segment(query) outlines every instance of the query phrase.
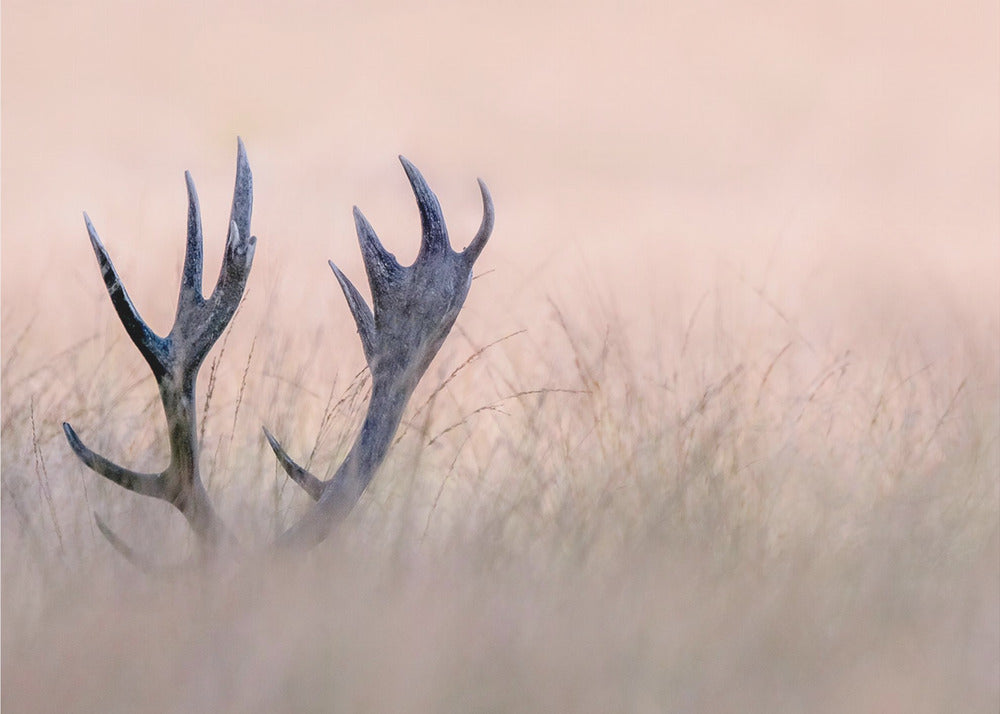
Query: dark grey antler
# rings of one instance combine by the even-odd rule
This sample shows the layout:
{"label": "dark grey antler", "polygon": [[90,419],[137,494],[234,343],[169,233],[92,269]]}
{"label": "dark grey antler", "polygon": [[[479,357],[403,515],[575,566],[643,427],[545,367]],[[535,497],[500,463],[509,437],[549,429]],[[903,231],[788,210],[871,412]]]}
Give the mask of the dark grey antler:
{"label": "dark grey antler", "polygon": [[207,300],[202,293],[203,239],[198,197],[190,174],[186,173],[189,204],[186,252],[174,325],[166,337],[157,336],[144,322],[133,305],[90,219],[85,215],[86,226],[112,303],[128,334],[150,366],[156,379],[167,422],[171,454],[170,463],[164,471],[154,474],[139,473],[120,467],[86,447],[68,423],[63,424],[66,437],[77,456],[90,468],[112,481],[137,493],[162,499],[172,504],[182,512],[203,544],[215,547],[225,538],[225,530],[212,507],[199,474],[199,446],[196,425],[195,392],[197,373],[206,355],[231,320],[241,300],[253,260],[256,238],[250,235],[252,204],[252,178],[243,143],[239,140],[236,179],[224,260],[215,288]]}
{"label": "dark grey antler", "polygon": [[[372,296],[372,310],[349,279],[330,262],[355,320],[372,378],[372,396],[361,431],[343,464],[332,478],[324,482],[293,462],[266,428],[265,433],[285,471],[317,501],[304,518],[280,538],[278,543],[311,545],[320,542],[353,508],[385,457],[411,395],[454,324],[468,294],[474,264],[492,232],[494,217],[492,202],[485,184],[480,180],[484,214],[479,231],[464,252],[452,251],[438,200],[415,167],[400,156],[417,200],[423,229],[420,250],[414,265],[403,268],[383,246],[363,214],[355,207],[355,221]],[[155,374],[166,417],[171,451],[170,465],[161,473],[145,474],[122,468],[85,446],[68,423],[62,425],[71,448],[87,466],[112,481],[134,492],[168,501],[184,514],[202,544],[213,550],[228,537],[212,506],[199,475],[195,398],[196,374],[206,355],[228,325],[239,305],[253,260],[256,238],[249,235],[252,201],[252,178],[243,145],[240,141],[229,234],[220,275],[210,298],[202,295],[202,227],[197,195],[190,174],[186,175],[189,199],[187,246],[174,326],[165,338],[153,333],[134,308],[89,218],[84,218],[112,303],[127,332]],[[98,525],[116,548],[132,559],[136,555],[98,520]]]}
{"label": "dark grey antler", "polygon": [[372,396],[359,436],[341,466],[330,480],[323,482],[293,462],[266,428],[265,434],[286,473],[306,490],[316,503],[300,522],[282,536],[279,542],[310,545],[320,542],[353,508],[385,457],[411,394],[451,329],[463,305],[471,283],[473,265],[491,235],[494,219],[492,200],[485,184],[479,180],[484,212],[480,229],[468,247],[460,253],[451,249],[439,201],[417,169],[403,157],[399,157],[417,200],[422,226],[422,241],[415,263],[405,268],[384,248],[366,218],[354,207],[355,222],[372,296],[373,312],[348,278],[330,262],[357,325],[364,352],[372,377]]}

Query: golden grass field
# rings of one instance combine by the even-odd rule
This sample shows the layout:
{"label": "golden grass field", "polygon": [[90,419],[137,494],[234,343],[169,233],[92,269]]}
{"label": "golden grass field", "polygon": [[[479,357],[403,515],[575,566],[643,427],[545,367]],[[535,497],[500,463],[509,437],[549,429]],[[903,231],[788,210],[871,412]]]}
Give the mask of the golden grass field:
{"label": "golden grass field", "polygon": [[[20,712],[996,712],[1000,701],[1000,59],[996,3],[612,3],[359,3],[29,2],[2,2],[2,710]],[[259,430],[266,424],[321,477],[332,474],[352,440],[366,406],[362,348],[327,259],[364,284],[350,208],[357,203],[403,264],[416,255],[420,222],[396,154],[418,165],[441,200],[454,243],[463,247],[479,225],[478,175],[492,188],[498,219],[462,316],[414,397],[393,452],[347,523],[319,549],[282,559],[268,556],[268,543],[303,512],[309,498],[283,476]],[[219,270],[240,135],[254,170],[257,252],[245,303],[200,374],[204,472],[212,498],[246,553],[218,570],[183,567],[197,547],[179,513],[106,482],[76,461],[60,429],[69,420],[88,444],[121,464],[153,472],[167,462],[165,427],[153,379],[108,302],[80,214],[88,211],[138,308],[158,332],[172,322],[186,229],[183,170],[191,170],[202,198],[207,276]],[[126,563],[96,530],[93,513],[167,571],[147,576]]]}

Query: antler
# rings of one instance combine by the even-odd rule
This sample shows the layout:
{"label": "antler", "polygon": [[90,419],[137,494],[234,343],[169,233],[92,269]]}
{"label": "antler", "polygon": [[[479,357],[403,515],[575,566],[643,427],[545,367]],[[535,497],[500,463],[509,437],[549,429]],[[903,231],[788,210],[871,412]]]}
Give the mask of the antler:
{"label": "antler", "polygon": [[321,481],[293,461],[266,427],[264,433],[285,471],[317,501],[304,517],[278,540],[280,544],[317,544],[352,510],[386,455],[409,398],[452,327],[465,301],[471,282],[473,264],[485,246],[494,225],[493,203],[485,183],[479,179],[484,211],[481,226],[469,246],[461,253],[451,249],[439,201],[418,170],[405,157],[399,156],[418,203],[422,226],[421,246],[414,264],[404,268],[382,245],[370,224],[356,206],[353,213],[372,296],[373,312],[356,288],[332,261],[330,265],[342,289],[356,323],[372,379],[372,395],[360,433],[345,460],[330,481]]}
{"label": "antler", "polygon": [[[400,158],[417,200],[422,226],[422,241],[415,264],[405,268],[384,248],[362,212],[354,208],[355,221],[372,296],[372,310],[349,279],[330,261],[357,325],[373,386],[368,410],[359,435],[342,465],[329,481],[320,480],[292,461],[267,429],[263,430],[285,471],[317,501],[298,524],[279,538],[279,544],[316,545],[352,510],[385,457],[411,395],[448,334],[463,305],[471,283],[473,265],[489,238],[494,224],[493,204],[485,184],[480,180],[484,214],[479,231],[464,252],[452,251],[438,200],[416,168],[404,158]],[[139,473],[117,465],[84,445],[68,422],[62,425],[71,448],[88,467],[124,488],[171,503],[182,512],[203,545],[213,550],[228,536],[209,500],[199,474],[195,403],[196,378],[199,367],[232,318],[240,302],[252,263],[257,238],[249,235],[252,206],[252,179],[243,144],[240,140],[229,234],[221,271],[212,295],[206,299],[202,293],[202,230],[198,198],[190,174],[186,174],[189,199],[187,246],[174,326],[166,337],[157,336],[139,316],[89,218],[85,215],[87,228],[111,301],[128,334],[149,365],[156,379],[167,420],[172,460],[164,471],[153,474]],[[111,543],[127,554],[132,551],[111,535]]]}
{"label": "antler", "polygon": [[159,337],[145,323],[131,301],[90,219],[84,214],[92,245],[113,305],[128,334],[151,368],[157,383],[167,421],[171,455],[170,463],[164,471],[154,474],[139,473],[117,465],[86,447],[68,423],[62,424],[71,448],[87,466],[115,483],[137,493],[162,499],[174,505],[186,518],[202,543],[209,547],[218,546],[226,532],[212,507],[199,474],[199,446],[196,427],[195,392],[197,373],[206,355],[231,320],[241,300],[253,260],[256,238],[250,235],[252,204],[252,177],[242,140],[238,144],[237,171],[225,255],[215,288],[207,300],[202,293],[203,243],[199,203],[191,173],[185,173],[189,202],[186,251],[175,320],[167,337]]}

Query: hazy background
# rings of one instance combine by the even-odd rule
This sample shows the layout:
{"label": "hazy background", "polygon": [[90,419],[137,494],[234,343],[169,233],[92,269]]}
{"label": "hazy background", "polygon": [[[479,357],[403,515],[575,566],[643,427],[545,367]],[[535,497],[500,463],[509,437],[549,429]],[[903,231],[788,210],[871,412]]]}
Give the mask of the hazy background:
{"label": "hazy background", "polygon": [[405,260],[412,258],[415,210],[395,156],[401,152],[422,168],[444,204],[457,243],[467,241],[479,220],[475,176],[489,181],[498,209],[497,233],[482,269],[497,268],[488,296],[522,313],[508,318],[515,326],[540,305],[511,295],[544,297],[589,281],[629,312],[654,306],[685,314],[722,273],[739,274],[784,305],[800,305],[809,336],[827,340],[841,314],[850,314],[857,329],[900,324],[932,340],[953,325],[956,314],[986,320],[997,314],[998,75],[996,4],[868,3],[706,3],[525,3],[338,4],[334,3],[3,3],[3,330],[6,339],[34,315],[51,343],[33,342],[41,359],[87,335],[96,320],[108,319],[80,214],[87,209],[152,325],[165,327],[172,316],[172,266],[181,260],[185,209],[183,170],[192,170],[202,196],[210,262],[224,239],[237,135],[244,137],[255,174],[254,230],[261,239],[252,291],[282,301],[277,320],[295,320],[299,330],[330,326],[329,301],[339,301],[324,261],[335,257],[354,276],[358,266],[350,208],[360,204],[388,244]]}
{"label": "hazy background", "polygon": [[[329,691],[309,688],[330,671],[345,672],[343,709],[948,711],[962,695],[968,708],[990,710],[999,696],[1000,624],[996,615],[998,334],[1000,334],[1000,50],[997,3],[2,2],[2,302],[3,416],[4,708],[86,708],[89,700],[126,711],[135,701],[159,701],[163,710],[290,705],[336,700]],[[358,204],[402,263],[411,262],[419,233],[417,210],[395,155],[412,159],[440,197],[456,248],[467,244],[481,219],[476,176],[488,182],[498,211],[493,237],[456,330],[415,399],[415,406],[471,352],[520,329],[526,331],[478,359],[420,435],[448,433],[424,455],[386,467],[373,499],[386,513],[414,513],[415,532],[445,513],[439,544],[420,561],[424,580],[380,600],[382,578],[401,578],[394,564],[344,591],[344,578],[389,559],[396,534],[364,540],[378,509],[359,516],[360,564],[336,560],[328,580],[290,577],[300,612],[319,618],[329,597],[380,604],[347,610],[321,637],[304,618],[271,619],[273,600],[289,597],[273,582],[246,609],[225,610],[221,680],[242,686],[248,701],[175,680],[139,680],[132,690],[92,668],[102,657],[128,663],[150,632],[167,633],[161,661],[139,669],[174,672],[206,620],[177,616],[184,589],[160,596],[151,609],[163,619],[131,628],[116,597],[148,596],[147,583],[118,593],[114,583],[137,577],[123,568],[91,525],[91,510],[108,517],[130,542],[175,562],[186,551],[184,521],[164,507],[101,483],[71,458],[59,424],[69,418],[88,444],[137,469],[160,469],[166,450],[154,383],[110,309],[80,213],[87,210],[134,300],[156,332],[172,322],[187,216],[183,171],[190,170],[201,193],[207,277],[214,279],[222,251],[240,135],[255,175],[254,232],[259,238],[247,299],[235,321],[206,423],[206,479],[243,541],[265,542],[304,506],[303,497],[283,488],[258,427],[269,423],[295,455],[311,453],[329,474],[349,442],[360,408],[322,420],[364,362],[353,324],[325,261],[332,259],[360,286],[364,281],[350,207]],[[731,539],[702,524],[679,527],[665,541],[694,538],[693,551],[628,537],[621,518],[644,524],[649,492],[636,494],[633,474],[706,472],[729,466],[739,496],[720,519]],[[580,550],[599,563],[618,563],[616,599],[584,577],[563,538],[569,522],[602,524]],[[511,498],[508,480],[526,486],[532,505],[513,526],[489,509]],[[321,662],[314,677],[290,664],[302,655],[267,645],[291,630]],[[469,667],[493,674],[477,697],[449,699]],[[817,595],[845,582],[879,583],[813,609]],[[587,490],[599,482],[614,503],[606,524]],[[908,620],[882,616],[901,581]],[[825,552],[833,564],[799,579],[795,566]],[[508,564],[490,573],[448,559],[467,547],[470,560]],[[882,562],[886,542],[914,556],[905,566]],[[403,506],[394,501],[392,472],[411,476]],[[753,556],[732,540],[748,526],[757,534]],[[694,507],[663,495],[668,521]],[[565,389],[539,401],[509,398],[514,392]],[[94,593],[80,596],[86,573],[101,572]],[[744,601],[772,603],[766,615],[747,613]],[[431,657],[432,674],[400,661]],[[441,585],[455,579],[471,583],[463,595]],[[243,580],[217,598],[239,600]],[[698,492],[701,505],[717,503],[717,492]],[[704,567],[706,553],[734,567]],[[46,675],[77,673],[53,688]],[[571,593],[585,593],[575,607],[563,608]],[[424,454],[417,437],[400,446]]]}

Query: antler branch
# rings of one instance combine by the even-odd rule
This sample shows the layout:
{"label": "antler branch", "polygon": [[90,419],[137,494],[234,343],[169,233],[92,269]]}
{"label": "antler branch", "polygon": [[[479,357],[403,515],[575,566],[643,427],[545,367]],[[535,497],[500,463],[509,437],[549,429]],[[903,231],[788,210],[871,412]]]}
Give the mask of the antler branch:
{"label": "antler branch", "polygon": [[100,475],[136,493],[166,500],[181,511],[203,544],[213,548],[225,537],[225,531],[210,502],[199,474],[199,447],[196,425],[195,392],[197,373],[207,353],[225,329],[239,305],[251,268],[256,242],[249,232],[252,207],[252,176],[242,140],[238,144],[237,170],[226,250],[218,280],[211,296],[206,300],[202,293],[203,247],[201,215],[196,189],[189,173],[185,173],[188,195],[187,244],[174,324],[167,337],[159,337],[149,328],[132,303],[90,219],[85,215],[87,229],[113,305],[128,334],[150,366],[156,380],[167,421],[171,460],[166,469],[158,474],[142,474],[120,467],[86,447],[68,423],[63,424],[65,434],[72,449],[85,464]]}
{"label": "antler branch", "polygon": [[359,436],[341,466],[329,481],[320,480],[295,463],[265,427],[265,434],[284,470],[317,501],[303,518],[279,539],[279,543],[312,545],[324,539],[333,527],[351,511],[386,456],[408,400],[451,329],[465,301],[471,282],[471,268],[488,240],[494,224],[494,208],[485,182],[479,181],[483,204],[483,218],[479,231],[464,252],[455,252],[451,247],[439,201],[415,166],[401,156],[401,161],[415,195],[422,223],[421,245],[415,263],[407,268],[400,265],[392,254],[383,247],[371,225],[356,207],[353,213],[375,310],[371,310],[353,284],[334,264],[330,263],[357,325],[373,384],[370,403]]}

